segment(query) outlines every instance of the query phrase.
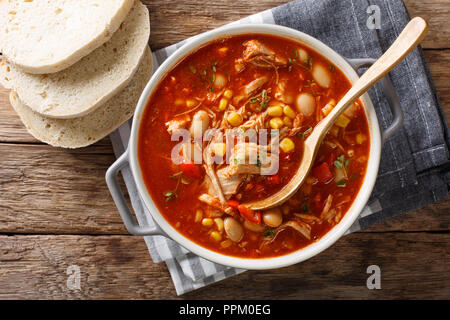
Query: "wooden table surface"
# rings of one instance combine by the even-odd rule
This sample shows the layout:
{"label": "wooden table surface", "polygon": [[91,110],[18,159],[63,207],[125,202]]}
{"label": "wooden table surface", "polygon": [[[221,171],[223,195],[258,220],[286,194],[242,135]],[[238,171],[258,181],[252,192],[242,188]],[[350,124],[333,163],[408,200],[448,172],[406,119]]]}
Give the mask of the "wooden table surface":
{"label": "wooden table surface", "polygon": [[[115,160],[109,138],[89,147],[75,150],[56,149],[41,143],[28,134],[8,103],[7,90],[0,90],[0,298],[21,298],[44,299],[48,298],[93,299],[131,298],[162,299],[177,298],[168,270],[164,263],[153,264],[142,237],[131,236],[127,233],[107,189],[104,178],[106,169]],[[412,212],[344,237],[323,253],[301,264],[273,271],[254,271],[245,273],[185,295],[179,298],[200,299],[204,298],[223,299],[293,298],[298,299],[361,298],[450,298],[450,270],[449,266],[450,232],[450,199]],[[282,4],[283,0],[260,0],[242,1],[220,0],[177,0],[173,1],[153,0],[146,2],[150,10],[151,30],[150,44],[153,50],[175,43],[185,38],[257,12]],[[426,58],[448,121],[450,120],[450,8],[448,0],[406,0],[406,4],[412,16],[420,15],[430,23],[430,31],[423,44]],[[381,290],[368,290],[366,286],[367,267],[373,264],[381,266]],[[81,273],[81,290],[72,290],[67,287],[67,268],[71,265],[79,265]]]}

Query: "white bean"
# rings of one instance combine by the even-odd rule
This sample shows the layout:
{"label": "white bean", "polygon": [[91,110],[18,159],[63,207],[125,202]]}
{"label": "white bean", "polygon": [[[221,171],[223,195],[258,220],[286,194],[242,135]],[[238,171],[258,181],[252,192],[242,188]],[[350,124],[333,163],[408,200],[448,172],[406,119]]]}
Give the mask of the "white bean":
{"label": "white bean", "polygon": [[305,116],[310,116],[314,113],[316,105],[316,102],[314,96],[308,93],[302,93],[297,96],[296,103],[297,110],[303,114]]}
{"label": "white bean", "polygon": [[270,227],[277,227],[280,225],[281,225],[283,219],[280,211],[279,208],[276,207],[265,211],[263,213],[263,219],[264,223]]}
{"label": "white bean", "polygon": [[224,228],[227,235],[229,239],[235,242],[239,242],[242,238],[244,234],[244,231],[242,226],[238,221],[231,217],[227,217],[224,221]]}
{"label": "white bean", "polygon": [[227,82],[226,77],[221,74],[216,73],[215,75],[214,86],[219,89],[225,87],[225,86]]}
{"label": "white bean", "polygon": [[298,56],[301,62],[302,62],[306,64],[308,62],[309,56],[306,50],[302,49],[298,49]]}
{"label": "white bean", "polygon": [[244,227],[249,230],[255,232],[262,232],[267,228],[262,224],[256,224],[251,222],[247,220],[245,220],[244,223]]}
{"label": "white bean", "polygon": [[193,118],[190,129],[190,133],[193,138],[198,138],[203,137],[204,132],[208,129],[209,125],[209,116],[207,112],[202,110],[199,110],[193,117]]}
{"label": "white bean", "polygon": [[320,86],[325,88],[329,88],[331,84],[331,76],[329,72],[323,65],[319,64],[314,64],[313,68],[312,69],[312,75],[316,83]]}

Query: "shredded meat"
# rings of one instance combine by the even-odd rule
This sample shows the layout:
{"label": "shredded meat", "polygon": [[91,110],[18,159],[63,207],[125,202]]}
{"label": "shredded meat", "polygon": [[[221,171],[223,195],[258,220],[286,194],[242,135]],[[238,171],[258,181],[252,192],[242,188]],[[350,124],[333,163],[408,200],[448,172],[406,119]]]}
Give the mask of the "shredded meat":
{"label": "shredded meat", "polygon": [[230,176],[225,174],[227,169],[226,167],[217,171],[217,175],[219,182],[221,185],[223,193],[226,196],[230,196],[236,194],[241,184],[245,179],[247,175],[234,175]]}
{"label": "shredded meat", "polygon": [[293,98],[292,96],[287,94],[286,92],[289,79],[287,78],[281,78],[278,82],[278,83],[275,89],[274,95],[275,99],[282,102],[286,104],[292,104],[293,102]]}
{"label": "shredded meat", "polygon": [[295,220],[291,220],[281,225],[276,229],[275,234],[277,234],[288,227],[292,228],[297,231],[310,241],[311,237],[311,226],[303,222]]}
{"label": "shredded meat", "polygon": [[263,76],[258,78],[257,78],[246,85],[241,89],[239,94],[234,97],[233,102],[233,103],[237,105],[241,103],[243,101],[248,99],[258,90],[265,84],[266,84],[269,80],[267,76]]}
{"label": "shredded meat", "polygon": [[191,120],[189,115],[185,114],[187,115],[180,116],[173,119],[165,123],[167,130],[170,133],[168,134],[172,134],[176,131],[183,128],[186,128],[187,125],[190,121]]}
{"label": "shredded meat", "polygon": [[[329,194],[325,202],[325,204],[320,216],[321,219],[323,220],[327,220],[329,219],[328,214],[330,210],[332,203],[333,199],[333,195]],[[334,214],[333,215],[334,217]]]}
{"label": "shredded meat", "polygon": [[294,213],[295,216],[299,218],[308,223],[316,222],[320,222],[321,221],[318,217],[311,215],[296,213]]}
{"label": "shredded meat", "polygon": [[272,50],[267,47],[257,40],[249,40],[243,44],[245,48],[243,56],[243,62],[251,63],[256,66],[261,67],[270,68],[274,66],[283,66],[287,65],[287,59],[283,57],[279,56]]}
{"label": "shredded meat", "polygon": [[210,195],[206,193],[200,195],[198,199],[203,202],[209,205],[210,206],[230,215],[234,215],[234,211],[232,207],[231,207],[226,204],[221,203],[219,199]]}
{"label": "shredded meat", "polygon": [[211,181],[215,191],[214,194],[217,195],[221,203],[225,203],[227,201],[226,200],[223,193],[222,188],[219,182],[216,174],[212,166],[213,165],[209,165],[205,164],[204,167],[207,175],[210,179],[210,181]]}
{"label": "shredded meat", "polygon": [[239,143],[232,149],[232,154],[230,158],[230,164],[224,168],[222,172],[225,177],[229,177],[240,174],[260,174],[261,166],[257,162],[258,155],[259,151],[259,146],[254,143]]}
{"label": "shredded meat", "polygon": [[261,129],[263,129],[267,127],[265,123],[268,115],[266,111],[258,114],[253,114],[245,123],[241,125],[241,128],[248,129],[253,129],[257,131]]}

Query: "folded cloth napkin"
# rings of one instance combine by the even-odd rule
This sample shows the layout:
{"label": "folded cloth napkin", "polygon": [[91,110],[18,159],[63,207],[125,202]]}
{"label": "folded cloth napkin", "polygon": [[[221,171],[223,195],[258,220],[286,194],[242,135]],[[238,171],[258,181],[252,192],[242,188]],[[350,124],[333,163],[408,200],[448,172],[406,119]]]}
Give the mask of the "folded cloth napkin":
{"label": "folded cloth napkin", "polygon": [[[349,232],[356,231],[376,223],[406,212],[447,198],[449,193],[450,177],[450,167],[449,154],[450,138],[449,131],[421,50],[417,48],[390,74],[405,114],[404,126],[384,145],[377,182],[368,204]],[[402,0],[373,0],[369,1],[359,0],[298,0],[251,16],[233,23],[267,23],[283,25],[302,31],[317,38],[347,58],[377,58],[384,52],[399,34],[410,19]],[[169,239],[160,236],[144,237],[154,263],[165,261],[168,267],[178,295],[182,294],[245,271],[216,264],[196,256]],[[141,200],[134,184],[129,168],[125,168],[122,172],[138,221],[142,225],[155,225],[150,214]],[[381,128],[385,128],[390,124],[392,115],[380,86],[377,85],[368,92],[376,109]],[[130,132],[131,120],[110,135],[117,158],[127,147]],[[154,52],[155,68],[189,39],[182,42]],[[371,14],[379,9],[380,29],[369,28],[368,20]]]}

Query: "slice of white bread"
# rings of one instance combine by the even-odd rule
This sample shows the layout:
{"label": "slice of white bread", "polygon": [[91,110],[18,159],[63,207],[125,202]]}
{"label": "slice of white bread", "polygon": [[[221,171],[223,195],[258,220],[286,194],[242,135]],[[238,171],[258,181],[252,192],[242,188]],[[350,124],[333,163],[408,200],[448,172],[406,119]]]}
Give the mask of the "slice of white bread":
{"label": "slice of white bread", "polygon": [[29,132],[37,139],[56,147],[73,148],[83,147],[92,144],[106,136],[117,128],[130,118],[133,114],[141,93],[151,76],[152,70],[152,55],[148,48],[135,75],[128,85],[119,93],[102,106],[87,115],[74,119],[57,119],[45,117],[33,111],[22,102],[14,91],[10,91],[10,103],[18,114]]}
{"label": "slice of white bread", "polygon": [[24,71],[29,73],[40,74],[57,72],[72,65],[109,40],[128,14],[135,0],[92,0],[88,1],[72,0],[29,0],[27,1],[5,1],[0,8],[0,14],[3,24],[0,25],[0,45],[1,51],[6,58]]}
{"label": "slice of white bread", "polygon": [[147,46],[150,30],[148,10],[140,1],[136,1],[128,16],[110,40],[72,66],[60,72],[46,75],[35,75],[22,72],[11,64],[4,58],[0,64],[0,83],[9,89],[13,89],[18,95],[21,101],[35,111],[48,117],[61,118],[76,118],[91,112],[107,101],[119,91],[124,88],[135,72]]}

